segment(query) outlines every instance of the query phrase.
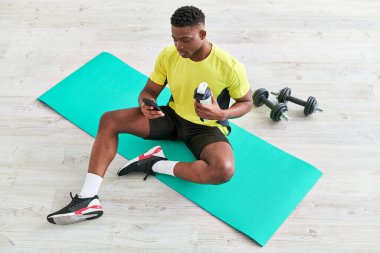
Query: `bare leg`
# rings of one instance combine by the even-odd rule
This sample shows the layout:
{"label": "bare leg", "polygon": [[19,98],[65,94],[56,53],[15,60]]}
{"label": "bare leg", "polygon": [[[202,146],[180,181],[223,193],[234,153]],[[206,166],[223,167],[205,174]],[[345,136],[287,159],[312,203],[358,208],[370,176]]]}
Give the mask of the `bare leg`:
{"label": "bare leg", "polygon": [[234,162],[233,153],[231,148],[229,144],[225,142],[217,142],[208,145],[203,149],[200,156],[200,160],[195,161],[190,163],[180,162],[175,165],[174,170],[174,174],[178,177],[188,181],[204,184],[220,184],[226,182],[233,176],[234,172]]}
{"label": "bare leg", "polygon": [[[92,148],[89,164],[88,172],[103,177],[109,165],[116,155],[118,144],[118,133],[129,133],[143,138],[148,136],[150,131],[149,122],[144,116],[139,108],[132,108],[107,112],[101,117],[99,125],[98,133]],[[232,176],[234,172],[234,160],[232,150],[229,144],[224,142],[217,142],[206,146],[202,151],[200,155],[200,160],[195,161],[190,163],[180,162],[175,165],[174,172],[175,176],[193,182],[205,184],[219,184],[228,181]]]}
{"label": "bare leg", "polygon": [[129,109],[120,110],[105,113],[101,118],[99,125],[98,133],[92,149],[88,171],[83,187],[81,192],[73,198],[69,205],[56,212],[48,215],[47,219],[50,223],[57,224],[69,224],[81,221],[99,218],[103,215],[103,209],[97,195],[103,177],[110,163],[115,156],[118,144],[118,133],[128,133],[143,137],[146,137],[149,133],[149,121],[142,113],[139,108],[131,108]]}
{"label": "bare leg", "polygon": [[144,117],[139,108],[131,108],[116,111],[106,112],[101,118],[99,125],[98,133],[92,148],[89,164],[88,172],[103,177],[109,165],[116,155],[118,144],[118,133],[128,133],[142,137],[148,136],[150,131],[149,124],[149,120]]}

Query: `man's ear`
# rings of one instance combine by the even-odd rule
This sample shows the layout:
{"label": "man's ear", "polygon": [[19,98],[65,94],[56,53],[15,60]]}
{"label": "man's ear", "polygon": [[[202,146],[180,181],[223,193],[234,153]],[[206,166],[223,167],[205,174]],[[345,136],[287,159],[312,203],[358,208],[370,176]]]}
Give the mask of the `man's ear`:
{"label": "man's ear", "polygon": [[200,36],[201,39],[205,39],[206,38],[206,34],[207,34],[205,30],[202,30],[199,32]]}

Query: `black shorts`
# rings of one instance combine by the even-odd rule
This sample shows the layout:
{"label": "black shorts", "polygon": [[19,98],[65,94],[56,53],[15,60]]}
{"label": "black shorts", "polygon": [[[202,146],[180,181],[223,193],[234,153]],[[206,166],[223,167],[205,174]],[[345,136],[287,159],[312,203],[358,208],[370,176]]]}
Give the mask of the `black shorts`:
{"label": "black shorts", "polygon": [[166,116],[150,120],[150,135],[144,139],[157,140],[169,139],[172,140],[180,140],[184,141],[195,157],[195,158],[199,159],[202,151],[204,147],[210,144],[217,142],[226,142],[230,144],[226,136],[222,133],[218,127],[213,127],[196,124],[186,120],[177,115],[173,109],[168,106],[160,106],[161,110],[162,110]]}

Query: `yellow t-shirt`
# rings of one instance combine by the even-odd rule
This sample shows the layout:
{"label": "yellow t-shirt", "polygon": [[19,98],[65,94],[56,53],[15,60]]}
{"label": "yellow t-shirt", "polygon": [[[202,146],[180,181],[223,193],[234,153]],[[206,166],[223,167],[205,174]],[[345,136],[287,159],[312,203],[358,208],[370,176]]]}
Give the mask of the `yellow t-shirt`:
{"label": "yellow t-shirt", "polygon": [[154,70],[149,77],[152,81],[163,86],[167,83],[172,95],[169,102],[169,106],[181,117],[193,123],[210,126],[217,126],[225,135],[229,134],[230,129],[228,121],[205,120],[201,121],[194,108],[194,92],[201,82],[206,82],[218,104],[221,109],[226,109],[229,107],[230,97],[237,99],[243,97],[250,89],[250,85],[247,79],[244,65],[240,63],[228,53],[213,44],[211,52],[204,60],[197,62],[191,60],[180,56],[174,45],[166,47],[160,54],[155,64]]}

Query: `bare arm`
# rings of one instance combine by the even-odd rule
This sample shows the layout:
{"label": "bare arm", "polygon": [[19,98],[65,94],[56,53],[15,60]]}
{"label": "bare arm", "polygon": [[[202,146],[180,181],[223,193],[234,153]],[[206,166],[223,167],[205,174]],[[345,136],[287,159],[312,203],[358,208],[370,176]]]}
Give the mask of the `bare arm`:
{"label": "bare arm", "polygon": [[195,109],[197,114],[202,118],[214,120],[223,120],[240,117],[247,113],[251,110],[253,104],[252,99],[252,93],[250,89],[244,96],[238,99],[235,99],[236,102],[229,108],[224,110],[220,109],[220,108],[213,96],[213,101],[212,105],[203,105],[195,100]]}
{"label": "bare arm", "polygon": [[155,100],[164,88],[165,87],[164,85],[160,85],[152,81],[149,78],[145,86],[141,92],[138,98],[138,103],[141,110],[145,117],[149,119],[152,119],[164,116],[163,112],[153,110],[153,107],[149,106],[146,106],[142,101],[142,97],[147,98]]}

